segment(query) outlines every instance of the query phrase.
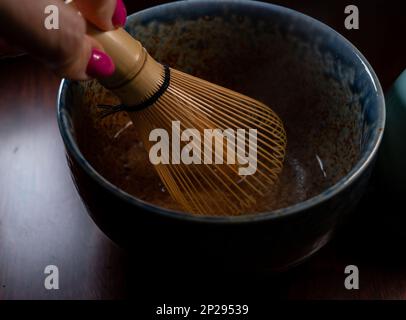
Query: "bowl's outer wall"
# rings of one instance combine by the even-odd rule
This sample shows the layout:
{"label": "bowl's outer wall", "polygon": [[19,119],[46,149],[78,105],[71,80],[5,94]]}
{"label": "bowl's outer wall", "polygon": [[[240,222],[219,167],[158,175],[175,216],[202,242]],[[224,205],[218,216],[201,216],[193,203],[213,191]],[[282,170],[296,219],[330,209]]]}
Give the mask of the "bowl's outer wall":
{"label": "bowl's outer wall", "polygon": [[169,260],[174,267],[190,265],[194,271],[198,266],[204,269],[213,268],[231,270],[251,271],[259,269],[280,270],[296,264],[323,246],[331,237],[332,233],[345,217],[344,213],[349,213],[360,199],[369,178],[370,168],[348,188],[339,195],[309,210],[303,211],[298,214],[254,223],[228,224],[198,223],[186,220],[176,220],[164,215],[157,215],[142,208],[137,208],[113,194],[103,187],[89,175],[68,151],[68,162],[80,195],[94,221],[114,241],[152,262]]}
{"label": "bowl's outer wall", "polygon": [[[367,162],[362,173],[350,181],[339,193],[301,211],[274,219],[262,219],[245,223],[208,222],[186,219],[175,219],[169,215],[151,212],[142,206],[137,206],[112,192],[86,170],[66,137],[65,129],[61,127],[62,135],[67,146],[67,158],[77,188],[90,214],[96,223],[111,239],[153,262],[164,261],[165,256],[175,268],[180,265],[184,271],[188,264],[193,264],[192,271],[198,265],[205,270],[209,268],[229,270],[236,270],[237,266],[242,270],[264,269],[281,270],[298,263],[316,251],[326,243],[343,219],[345,215],[353,210],[365,190],[371,170],[372,161]],[[65,94],[61,94],[59,104],[60,111],[59,120],[61,126],[61,114],[66,113],[61,111],[67,103]],[[190,10],[183,8],[184,12],[193,11],[193,3],[189,2]],[[66,86],[62,86],[62,93],[66,90]],[[205,4],[210,7],[210,0]],[[349,46],[344,50],[352,50]]]}

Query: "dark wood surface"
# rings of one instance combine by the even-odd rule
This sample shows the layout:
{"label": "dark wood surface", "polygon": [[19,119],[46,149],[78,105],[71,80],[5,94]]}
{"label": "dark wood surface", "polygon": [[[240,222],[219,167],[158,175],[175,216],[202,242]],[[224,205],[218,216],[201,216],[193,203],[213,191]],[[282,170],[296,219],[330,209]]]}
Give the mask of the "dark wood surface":
{"label": "dark wood surface", "polygon": [[[121,250],[104,235],[89,218],[71,180],[64,154],[64,149],[57,126],[55,102],[57,90],[60,80],[28,57],[0,61],[0,299],[113,299],[130,297],[134,291],[140,290],[137,286],[138,280],[144,275],[134,273],[133,266],[138,263],[136,258]],[[371,199],[377,196],[372,187],[355,216],[333,241],[307,262],[285,274],[261,278],[255,277],[244,279],[259,291],[261,286],[273,297],[308,299],[318,298],[375,299],[406,299],[406,265],[403,257],[404,251],[406,223],[401,216],[386,209],[378,213],[369,212]],[[406,66],[406,22],[402,8],[390,1],[351,1],[359,5],[361,20],[360,31],[346,31],[343,26],[345,1],[276,1],[309,14],[331,25],[356,44],[372,64],[386,90]],[[344,266],[356,264],[360,271],[360,289],[349,291],[344,288]],[[60,289],[48,291],[44,287],[44,268],[48,265],[57,265],[60,273]],[[130,12],[158,3],[162,1],[127,1]],[[219,292],[226,290],[221,283],[216,283],[212,289]],[[171,292],[168,288],[156,286],[150,291]]]}

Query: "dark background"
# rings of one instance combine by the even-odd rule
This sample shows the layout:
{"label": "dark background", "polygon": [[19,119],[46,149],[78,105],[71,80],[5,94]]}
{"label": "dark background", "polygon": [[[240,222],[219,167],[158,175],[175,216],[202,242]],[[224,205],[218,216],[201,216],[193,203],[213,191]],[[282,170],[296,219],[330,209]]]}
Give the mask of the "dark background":
{"label": "dark background", "polygon": [[[209,289],[208,297],[219,296],[217,303],[222,303],[221,297],[228,297],[231,292],[242,297],[258,294],[267,297],[305,299],[402,299],[406,298],[406,269],[404,245],[406,241],[406,222],[399,211],[395,210],[382,198],[372,182],[368,193],[348,224],[342,229],[334,240],[306,263],[284,274],[267,276],[251,275],[203,283],[196,278],[192,279],[173,278],[165,273],[165,264],[160,273],[152,275],[139,268],[144,262],[118,248],[99,230],[87,215],[72,183],[64,155],[64,150],[57,126],[55,112],[55,99],[60,80],[28,57],[0,61],[0,299],[110,299],[142,296],[158,303],[185,297],[189,299]],[[291,0],[274,2],[306,13],[330,25],[354,43],[367,58],[377,73],[385,91],[406,67],[406,12],[400,3],[393,1],[319,1]],[[53,264],[58,266],[60,274],[60,291],[47,291],[44,287],[44,267]],[[344,25],[344,7],[350,4],[358,5],[360,13],[360,30],[345,30]],[[348,265],[358,265],[360,272],[360,290],[347,291],[344,287],[344,268]],[[131,1],[126,1],[129,13],[167,1]]]}

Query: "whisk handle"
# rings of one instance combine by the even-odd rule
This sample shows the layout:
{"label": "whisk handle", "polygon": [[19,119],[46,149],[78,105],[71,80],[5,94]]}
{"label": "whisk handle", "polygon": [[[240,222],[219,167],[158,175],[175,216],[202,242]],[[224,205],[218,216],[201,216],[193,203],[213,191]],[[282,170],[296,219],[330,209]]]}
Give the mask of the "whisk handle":
{"label": "whisk handle", "polygon": [[[87,33],[101,44],[108,55],[113,59],[116,68],[114,73],[111,77],[97,79],[102,85],[116,94],[120,99],[123,105],[130,106],[137,106],[142,105],[154,98],[154,96],[162,86],[162,82],[165,77],[165,70],[164,66],[152,58],[143,47],[141,43],[133,37],[122,28],[118,28],[110,31],[102,31],[87,21]],[[73,2],[70,2],[70,4],[77,10]]]}
{"label": "whisk handle", "polygon": [[[91,36],[100,43],[105,51],[113,60],[115,64],[115,72],[112,76],[98,80],[101,84],[108,88],[116,88],[133,79],[142,68],[146,60],[147,54],[141,43],[135,39],[121,27],[110,31],[102,31],[88,21],[87,24],[87,34]],[[73,0],[66,4],[78,11],[78,10]]]}
{"label": "whisk handle", "polygon": [[135,77],[142,68],[146,60],[147,54],[141,43],[134,38],[122,28],[109,31],[102,31],[93,26],[92,24],[88,23],[87,28],[87,33],[99,42],[108,55],[113,59],[116,68],[115,72],[111,77],[100,79],[99,80],[106,88],[116,88],[129,81]]}

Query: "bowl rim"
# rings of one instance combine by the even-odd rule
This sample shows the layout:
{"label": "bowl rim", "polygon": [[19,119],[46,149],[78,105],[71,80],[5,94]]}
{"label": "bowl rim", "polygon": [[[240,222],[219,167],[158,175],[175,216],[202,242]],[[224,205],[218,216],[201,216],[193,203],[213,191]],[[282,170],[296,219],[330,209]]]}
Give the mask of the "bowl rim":
{"label": "bowl rim", "polygon": [[[253,214],[247,214],[239,216],[199,216],[154,205],[139,199],[114,185],[97,172],[85,158],[79,149],[69,129],[69,124],[62,101],[64,97],[63,93],[65,89],[73,81],[62,79],[57,96],[57,119],[59,128],[65,147],[85,172],[103,188],[136,208],[141,208],[166,217],[197,222],[220,224],[226,224],[251,223],[266,220],[279,219],[303,212],[332,198],[348,187],[362,175],[373,161],[381,143],[385,125],[386,111],[383,91],[377,76],[368,61],[350,41],[333,29],[320,21],[298,11],[281,6],[257,1],[241,0],[219,0],[215,2],[228,2],[240,5],[254,7],[281,12],[308,20],[323,29],[336,35],[338,39],[347,44],[354,52],[363,64],[376,90],[378,105],[377,129],[373,133],[370,138],[373,143],[372,147],[363,152],[362,156],[349,172],[338,181],[320,193],[304,201],[280,209]],[[152,7],[132,14],[127,18],[134,19],[139,15],[152,14],[156,11],[170,7],[189,5],[208,5],[213,4],[213,0],[196,0],[192,2],[186,1],[171,2]]]}

